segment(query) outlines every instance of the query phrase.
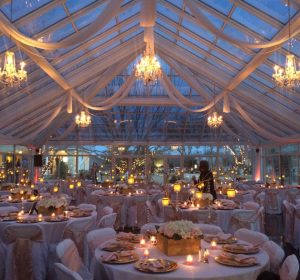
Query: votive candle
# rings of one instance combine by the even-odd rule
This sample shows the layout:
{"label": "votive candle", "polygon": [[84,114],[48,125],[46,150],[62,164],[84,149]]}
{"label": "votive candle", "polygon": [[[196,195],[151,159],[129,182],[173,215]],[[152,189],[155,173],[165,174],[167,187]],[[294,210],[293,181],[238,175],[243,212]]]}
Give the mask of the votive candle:
{"label": "votive candle", "polygon": [[145,239],[141,239],[140,242],[140,246],[143,247],[146,245],[146,240]]}
{"label": "votive candle", "polygon": [[188,265],[192,265],[193,261],[193,256],[191,255],[187,255],[186,260],[186,264]]}
{"label": "votive candle", "polygon": [[150,254],[148,249],[145,249],[144,252],[144,257],[147,258],[149,257],[149,253]]}
{"label": "votive candle", "polygon": [[217,242],[214,240],[212,240],[211,243],[211,247],[212,249],[216,249],[217,245]]}
{"label": "votive candle", "polygon": [[157,243],[156,238],[155,236],[151,236],[150,239],[150,241],[152,245],[156,245],[156,241]]}

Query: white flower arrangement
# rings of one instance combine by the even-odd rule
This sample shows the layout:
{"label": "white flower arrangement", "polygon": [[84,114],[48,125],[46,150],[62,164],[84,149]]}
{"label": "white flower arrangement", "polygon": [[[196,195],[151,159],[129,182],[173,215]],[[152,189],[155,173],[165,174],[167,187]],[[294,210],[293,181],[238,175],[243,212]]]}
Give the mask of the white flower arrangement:
{"label": "white flower arrangement", "polygon": [[184,220],[180,220],[178,221],[172,221],[161,225],[159,229],[159,233],[167,237],[168,238],[177,240],[184,239],[194,239],[199,238],[203,235],[201,231],[195,224],[190,221]]}
{"label": "white flower arrangement", "polygon": [[47,208],[52,207],[56,209],[62,207],[66,207],[68,204],[65,198],[51,197],[47,198],[44,198],[38,202],[38,207],[43,207]]}

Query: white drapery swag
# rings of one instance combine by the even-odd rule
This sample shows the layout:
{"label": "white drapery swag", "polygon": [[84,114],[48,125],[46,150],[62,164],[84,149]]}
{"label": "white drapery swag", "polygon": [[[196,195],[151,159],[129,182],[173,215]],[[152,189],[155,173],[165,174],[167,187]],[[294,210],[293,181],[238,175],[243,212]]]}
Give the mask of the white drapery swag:
{"label": "white drapery swag", "polygon": [[[270,42],[250,43],[245,42],[240,40],[233,39],[233,38],[225,34],[216,28],[201,11],[197,5],[195,0],[185,0],[186,4],[192,12],[196,19],[199,24],[204,27],[213,34],[222,39],[232,44],[241,48],[256,49],[270,48],[279,46],[287,41],[288,41],[289,37],[288,32],[284,35],[277,39]],[[293,37],[300,33],[299,25],[298,25],[291,30],[291,37]]]}
{"label": "white drapery swag", "polygon": [[53,50],[57,49],[66,48],[80,43],[89,38],[95,34],[100,30],[112,19],[120,13],[121,3],[122,5],[122,0],[109,0],[106,7],[93,23],[88,26],[81,31],[59,42],[45,43],[31,38],[24,35],[16,29],[6,17],[0,12],[0,29],[4,32],[9,34],[14,39],[25,45],[47,50]]}

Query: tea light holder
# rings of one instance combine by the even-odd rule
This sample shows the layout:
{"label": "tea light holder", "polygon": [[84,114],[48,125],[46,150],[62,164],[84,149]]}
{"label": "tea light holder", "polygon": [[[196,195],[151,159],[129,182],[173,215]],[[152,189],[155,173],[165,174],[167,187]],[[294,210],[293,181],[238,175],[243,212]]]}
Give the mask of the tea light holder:
{"label": "tea light holder", "polygon": [[144,255],[144,259],[145,257],[146,259],[150,257],[149,256],[150,254],[148,249],[145,249],[143,255]]}
{"label": "tea light holder", "polygon": [[211,245],[211,249],[215,250],[216,248],[217,250],[217,242],[214,240],[212,240],[210,244]]}
{"label": "tea light holder", "polygon": [[140,245],[141,247],[145,247],[146,245],[146,241],[143,237],[140,241]]}
{"label": "tea light holder", "polygon": [[65,217],[69,217],[69,210],[68,212],[67,210],[63,212]]}
{"label": "tea light holder", "polygon": [[154,246],[157,244],[157,240],[155,236],[151,236],[150,239],[151,244]]}
{"label": "tea light holder", "polygon": [[8,200],[11,201],[12,200],[12,196],[8,196]]}
{"label": "tea light holder", "polygon": [[41,221],[39,222],[43,221],[43,216],[44,215],[40,214],[38,216],[38,221]]}
{"label": "tea light holder", "polygon": [[164,207],[168,206],[170,201],[168,197],[164,197],[163,199],[162,197],[162,204]]}
{"label": "tea light holder", "polygon": [[185,263],[187,265],[193,265],[193,256],[191,255],[187,255]]}
{"label": "tea light holder", "polygon": [[51,219],[55,219],[56,216],[55,213],[52,213],[51,215]]}
{"label": "tea light holder", "polygon": [[210,253],[209,253],[208,249],[205,249],[204,253],[203,257],[204,256],[203,262],[206,263],[210,262],[209,261],[209,257]]}

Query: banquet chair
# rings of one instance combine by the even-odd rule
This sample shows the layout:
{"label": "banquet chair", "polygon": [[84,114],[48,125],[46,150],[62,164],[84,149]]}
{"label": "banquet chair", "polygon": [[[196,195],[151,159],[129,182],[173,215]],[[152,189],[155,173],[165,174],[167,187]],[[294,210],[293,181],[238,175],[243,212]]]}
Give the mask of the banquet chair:
{"label": "banquet chair", "polygon": [[283,202],[283,216],[284,230],[283,235],[284,233],[284,241],[293,245],[294,243],[294,232],[295,212],[295,205],[285,200]]}
{"label": "banquet chair", "polygon": [[251,201],[249,201],[243,204],[243,208],[247,210],[257,210],[261,207],[260,206],[258,203]]}
{"label": "banquet chair", "polygon": [[79,254],[83,259],[85,264],[87,264],[88,260],[88,250],[86,242],[86,235],[91,228],[93,224],[93,223],[92,219],[78,219],[80,220],[75,220],[68,223],[64,230],[63,236],[63,240],[68,238],[72,240],[76,245],[78,249]]}
{"label": "banquet chair", "polygon": [[158,216],[159,217],[163,219],[164,219],[164,207],[162,203],[162,199],[161,198],[157,200]]}
{"label": "banquet chair", "polygon": [[102,210],[102,214],[103,216],[106,215],[114,213],[113,212],[113,208],[112,208],[108,206],[107,206],[103,208]]}
{"label": "banquet chair", "polygon": [[54,266],[56,274],[58,280],[85,280],[76,272],[71,270],[67,267],[61,263],[54,263]]}
{"label": "banquet chair", "polygon": [[270,261],[270,271],[275,272],[273,273],[278,273],[280,266],[281,265],[284,258],[285,254],[284,250],[277,244],[274,242],[270,240],[265,242],[264,242],[261,247],[264,251],[265,250],[269,257]]}
{"label": "banquet chair", "polygon": [[112,228],[113,230],[116,221],[117,215],[116,213],[110,213],[112,214],[105,215],[100,219],[97,225],[97,228]]}
{"label": "banquet chair", "polygon": [[76,204],[81,204],[86,202],[87,200],[87,193],[84,187],[78,187],[77,189],[76,187],[75,196]]}
{"label": "banquet chair", "polygon": [[18,279],[45,279],[46,275],[47,253],[47,245],[45,244],[42,228],[36,225],[9,225],[4,230],[4,240],[7,246],[5,261],[5,280]]}
{"label": "banquet chair", "polygon": [[280,279],[283,280],[296,280],[299,270],[299,263],[297,258],[295,255],[291,255],[287,257],[283,263],[279,271]]}
{"label": "banquet chair", "polygon": [[240,228],[247,228],[251,230],[259,231],[260,232],[264,232],[264,207],[260,207],[257,211],[242,209],[238,209],[234,210],[230,221],[229,232],[233,233],[234,232]]}
{"label": "banquet chair", "polygon": [[266,213],[269,214],[281,214],[281,203],[280,194],[278,189],[266,189],[265,192],[266,196],[265,201]]}
{"label": "banquet chair", "polygon": [[83,204],[79,204],[77,207],[82,210],[85,211],[96,211],[96,206],[94,204],[82,203]]}
{"label": "banquet chair", "polygon": [[265,206],[265,198],[266,196],[265,191],[260,191],[262,192],[257,193],[254,199],[260,206]]}
{"label": "banquet chair", "polygon": [[196,211],[191,213],[191,220],[196,223],[207,224],[215,224],[217,220],[217,213],[214,211],[209,210],[205,211]]}
{"label": "banquet chair", "polygon": [[76,246],[74,242],[70,239],[66,239],[57,244],[56,249],[56,253],[58,258],[60,262],[70,270],[77,273],[85,280],[92,280],[93,278],[92,274],[84,264],[80,256]]}
{"label": "banquet chair", "polygon": [[111,228],[105,228],[101,229],[98,229],[90,231],[87,235],[87,240],[89,252],[89,267],[90,271],[94,271],[94,267],[95,263],[94,255],[96,248],[102,245],[103,243],[116,237],[116,231]]}
{"label": "banquet chair", "polygon": [[292,189],[288,189],[286,193],[287,199],[290,203],[295,204],[296,204],[297,199],[299,199],[300,197],[300,190],[296,188],[290,188]]}
{"label": "banquet chair", "polygon": [[297,249],[300,249],[300,204],[296,204],[295,207],[293,223],[294,227],[293,234],[293,247]]}
{"label": "banquet chair", "polygon": [[196,224],[200,230],[201,230],[203,234],[214,234],[223,233],[222,229],[218,226],[209,224]]}
{"label": "banquet chair", "polygon": [[152,203],[148,200],[147,199],[146,204],[149,217],[148,215],[147,219],[148,217],[148,224],[149,222],[153,222],[162,223],[163,222],[163,218],[160,218],[156,213],[155,208]]}
{"label": "banquet chair", "polygon": [[13,206],[4,206],[0,207],[0,215],[7,215],[9,213],[14,212],[18,212],[19,210],[17,207]]}
{"label": "banquet chair", "polygon": [[250,230],[245,228],[240,228],[242,229],[238,229],[234,234],[234,236],[238,239],[248,242],[254,245],[255,246],[262,246],[265,242],[269,240],[268,236],[262,233]]}

